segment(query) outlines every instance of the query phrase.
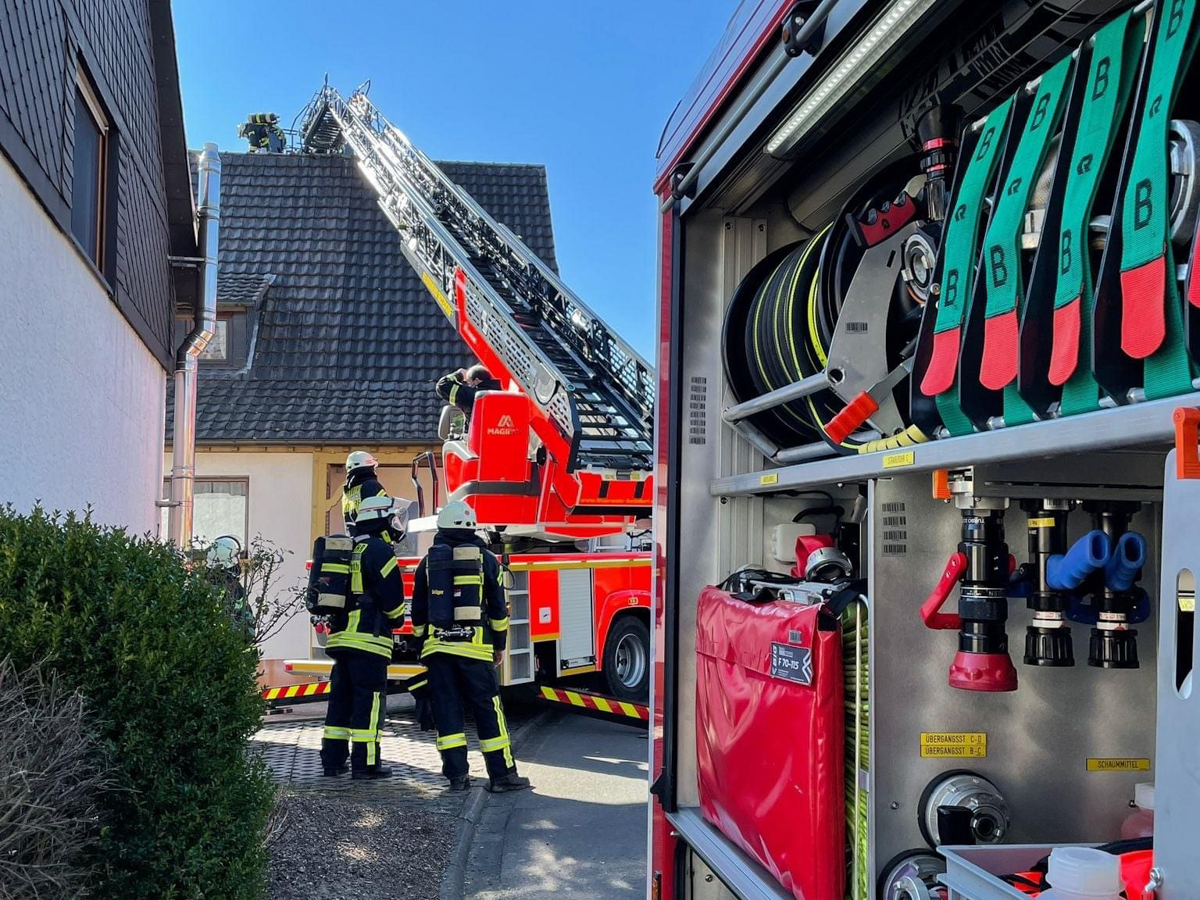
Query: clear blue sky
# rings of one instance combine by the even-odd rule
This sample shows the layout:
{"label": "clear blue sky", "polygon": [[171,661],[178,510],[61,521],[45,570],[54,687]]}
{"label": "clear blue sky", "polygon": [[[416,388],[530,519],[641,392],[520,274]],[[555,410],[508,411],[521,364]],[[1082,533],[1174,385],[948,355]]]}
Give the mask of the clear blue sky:
{"label": "clear blue sky", "polygon": [[235,127],[251,112],[277,112],[287,126],[328,73],[332,83],[346,93],[369,76],[373,101],[433,159],[542,163],[547,167],[560,271],[576,293],[647,357],[651,356],[654,309],[656,206],[651,192],[657,144],[663,125],[721,35],[737,0],[514,0],[507,2],[472,0],[319,0],[175,0],[173,6],[188,140],[193,147],[212,139],[225,149],[241,148]]}

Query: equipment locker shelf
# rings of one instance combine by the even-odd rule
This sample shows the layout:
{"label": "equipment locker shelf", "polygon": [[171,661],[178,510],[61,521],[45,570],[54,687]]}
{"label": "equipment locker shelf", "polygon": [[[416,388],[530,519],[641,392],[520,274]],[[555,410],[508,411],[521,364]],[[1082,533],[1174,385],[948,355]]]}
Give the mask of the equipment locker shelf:
{"label": "equipment locker shelf", "polygon": [[921,472],[1042,456],[1053,456],[1084,452],[1102,452],[1171,442],[1174,434],[1173,412],[1181,406],[1200,406],[1200,392],[1156,401],[1148,401],[1082,415],[919,444],[904,450],[882,451],[747,472],[711,480],[710,489],[712,496],[752,495],[799,489],[839,482],[859,481],[879,476]]}
{"label": "equipment locker shelf", "polygon": [[[1200,479],[1178,476],[1176,454],[1197,455],[1180,436],[1179,411],[1200,406],[1200,63],[1189,57],[1200,39],[1200,0],[833,0],[740,4],[719,46],[664,130],[655,187],[659,198],[656,641],[650,896],[664,900],[989,900],[1018,895],[998,884],[1060,845],[1109,843],[1121,835],[1138,783],[1157,783],[1153,863],[1162,870],[1154,900],[1199,898],[1200,694],[1192,689]],[[711,708],[736,704],[777,677],[741,662],[775,655],[780,637],[740,629],[736,663],[759,677],[717,679],[707,667],[710,597],[733,594],[758,600],[779,582],[787,602],[822,602],[821,585],[851,590],[857,605],[839,665],[854,665],[840,736],[827,731],[793,752],[810,756],[842,745],[850,761],[833,831],[847,822],[846,889],[811,898],[796,877],[835,857],[786,843],[799,806],[818,808],[805,774],[759,789],[741,809],[712,785],[730,783],[729,745],[757,742],[765,771],[784,772],[789,752],[763,739],[799,732],[750,714],[714,738]],[[801,529],[812,526],[853,569],[838,582],[813,575]],[[962,829],[996,865],[994,883],[962,881]],[[1086,547],[1087,573],[1059,578],[1066,556]],[[1163,308],[1162,341],[1141,352],[1141,333],[1156,329]],[[1141,270],[1165,273],[1148,287],[1133,278]],[[1135,232],[1151,254],[1134,259]]]}

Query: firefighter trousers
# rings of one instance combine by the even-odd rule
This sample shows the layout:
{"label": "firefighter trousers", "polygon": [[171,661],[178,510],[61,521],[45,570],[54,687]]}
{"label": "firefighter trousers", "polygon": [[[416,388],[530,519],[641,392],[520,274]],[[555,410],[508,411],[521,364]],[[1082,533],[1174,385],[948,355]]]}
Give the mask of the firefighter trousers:
{"label": "firefighter trousers", "polygon": [[468,774],[467,743],[464,726],[464,704],[470,704],[489,778],[496,779],[516,771],[507,724],[501,703],[495,668],[489,661],[465,658],[445,653],[434,653],[422,660],[428,670],[430,696],[437,734],[437,747],[442,757],[443,773],[448,779],[454,780]]}
{"label": "firefighter trousers", "polygon": [[387,671],[388,659],[378,654],[350,649],[336,650],[321,752],[322,762],[326,772],[339,770],[349,758],[354,772],[364,772],[376,767],[380,762],[379,737],[386,710]]}

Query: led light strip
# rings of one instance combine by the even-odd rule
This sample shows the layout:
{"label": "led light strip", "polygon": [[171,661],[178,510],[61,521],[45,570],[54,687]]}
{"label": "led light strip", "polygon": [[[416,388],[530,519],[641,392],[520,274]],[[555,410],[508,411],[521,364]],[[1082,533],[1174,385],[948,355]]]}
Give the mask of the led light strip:
{"label": "led light strip", "polygon": [[938,0],[895,0],[862,38],[841,57],[832,70],[803,100],[767,143],[766,152],[773,156],[783,156],[893,48],[903,36]]}

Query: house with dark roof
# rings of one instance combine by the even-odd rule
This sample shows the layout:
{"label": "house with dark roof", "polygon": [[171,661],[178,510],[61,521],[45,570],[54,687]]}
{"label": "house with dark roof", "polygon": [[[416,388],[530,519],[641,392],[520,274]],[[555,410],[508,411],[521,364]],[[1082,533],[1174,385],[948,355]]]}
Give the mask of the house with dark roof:
{"label": "house with dark roof", "polygon": [[92,510],[93,520],[151,534],[157,528],[165,390],[176,347],[173,332],[176,301],[190,303],[197,289],[197,233],[182,115],[170,2],[137,0],[106,4],[78,0],[24,0],[0,5],[0,424],[0,499],[26,511],[39,501],[46,509]]}
{"label": "house with dark roof", "polygon": [[[197,467],[194,528],[197,539],[232,533],[244,542],[258,533],[293,553],[282,576],[289,583],[304,577],[304,564],[315,536],[342,531],[340,506],[345,457],[350,450],[369,450],[380,462],[381,481],[393,496],[416,499],[409,473],[415,456],[441,448],[436,433],[441,404],[432,387],[443,373],[473,363],[466,346],[401,253],[400,240],[353,161],[348,156],[258,152],[222,154],[222,226],[218,265],[218,321],[216,335],[201,359],[196,427]],[[545,171],[542,166],[444,162],[443,170],[557,270]],[[306,616],[298,616],[266,649],[267,658],[308,657],[310,630]],[[186,309],[176,327],[181,336],[191,326]],[[168,435],[173,404],[167,402]]]}

